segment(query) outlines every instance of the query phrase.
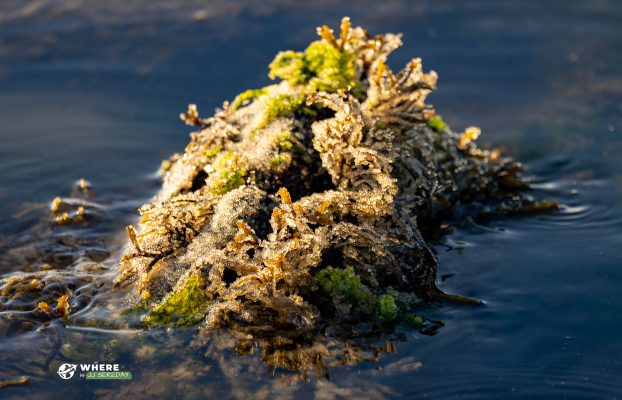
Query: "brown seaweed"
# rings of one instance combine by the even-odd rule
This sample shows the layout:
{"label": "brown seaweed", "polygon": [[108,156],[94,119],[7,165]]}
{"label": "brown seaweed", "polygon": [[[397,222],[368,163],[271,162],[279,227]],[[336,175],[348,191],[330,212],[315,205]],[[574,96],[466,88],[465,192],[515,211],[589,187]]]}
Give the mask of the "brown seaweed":
{"label": "brown seaweed", "polygon": [[[444,325],[421,316],[427,303],[447,301],[475,305],[480,301],[444,292],[437,285],[437,258],[431,246],[448,222],[481,215],[543,212],[557,207],[553,202],[534,203],[526,193],[528,186],[520,177],[522,166],[495,149],[483,150],[475,143],[481,132],[475,126],[455,133],[425,100],[436,87],[437,73],[423,71],[421,59],[415,58],[396,74],[387,66],[388,55],[402,44],[400,34],[371,35],[344,17],[338,38],[326,25],[318,29],[319,38],[301,52],[281,51],[270,65],[269,76],[279,83],[243,92],[205,119],[192,103],[180,117],[186,124],[197,128],[183,154],[176,154],[161,164],[162,188],[152,201],[139,209],[142,216],[137,227],[127,226],[129,242],[112,289],[104,281],[109,278],[75,263],[78,254],[96,265],[98,254],[79,253],[91,243],[77,236],[70,241],[73,257],[64,261],[49,256],[51,249],[59,248],[58,232],[64,229],[85,227],[101,217],[88,182],[80,179],[70,198],[55,198],[40,228],[53,245],[30,244],[8,255],[26,265],[37,265],[36,271],[12,274],[0,280],[0,309],[6,336],[58,318],[74,323],[88,323],[74,317],[94,296],[95,286],[119,291],[118,299],[131,292],[121,324],[138,317],[142,327],[193,326],[199,329],[190,347],[213,357],[230,339],[237,355],[255,354],[272,370],[293,371],[293,377],[323,376],[330,366],[350,365],[362,360],[377,360],[382,352],[395,352],[395,343],[403,339],[394,327],[403,323],[431,336]],[[63,246],[70,236],[63,234]]]}
{"label": "brown seaweed", "polygon": [[[339,38],[326,26],[317,29],[320,37],[302,52],[282,51],[270,65],[269,76],[282,82],[242,93],[231,103],[226,102],[211,118],[202,119],[193,104],[181,118],[186,124],[198,127],[183,155],[175,155],[163,164],[164,185],[153,201],[140,209],[142,216],[138,229],[128,228],[131,245],[122,262],[117,285],[134,285],[137,301],[149,310],[143,322],[152,325],[199,323],[203,337],[216,328],[228,329],[239,337],[254,340],[264,351],[263,359],[292,370],[306,364],[299,345],[338,325],[342,336],[351,338],[362,325],[373,324],[367,331],[376,333],[383,322],[409,321],[422,326],[425,320],[411,313],[414,303],[446,300],[477,305],[478,301],[444,293],[436,284],[437,260],[424,233],[433,231],[459,207],[466,207],[473,216],[483,209],[500,213],[539,209],[520,192],[528,187],[520,178],[521,165],[495,151],[482,150],[474,143],[481,131],[473,126],[458,134],[449,128],[425,98],[436,88],[436,72],[423,73],[421,59],[414,59],[396,74],[387,65],[387,56],[401,44],[401,35],[388,34],[373,36],[344,17]],[[283,348],[298,349],[295,363],[288,360]],[[312,352],[316,360],[321,352]]]}

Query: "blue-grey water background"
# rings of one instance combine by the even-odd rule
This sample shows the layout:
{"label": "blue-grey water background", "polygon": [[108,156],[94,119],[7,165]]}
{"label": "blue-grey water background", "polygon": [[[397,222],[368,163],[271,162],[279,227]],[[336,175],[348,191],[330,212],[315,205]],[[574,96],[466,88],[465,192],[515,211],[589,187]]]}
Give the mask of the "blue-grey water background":
{"label": "blue-grey water background", "polygon": [[[267,65],[280,49],[300,50],[315,37],[315,27],[324,23],[336,27],[344,14],[373,33],[404,32],[404,45],[389,61],[396,70],[413,57],[422,57],[425,69],[439,72],[439,90],[429,98],[440,114],[457,130],[473,124],[482,127],[481,144],[500,147],[507,153],[523,161],[538,193],[564,204],[563,210],[550,214],[492,221],[489,225],[470,224],[449,235],[435,248],[438,252],[444,289],[485,300],[484,308],[442,306],[429,309],[426,315],[446,322],[437,335],[428,337],[404,328],[407,340],[397,344],[397,354],[385,355],[380,362],[333,368],[330,382],[285,386],[266,370],[252,376],[261,388],[250,397],[271,398],[294,396],[313,398],[363,397],[480,399],[484,398],[585,399],[622,398],[622,3],[612,0],[586,1],[431,1],[382,0],[374,1],[153,1],[3,0],[0,4],[0,252],[9,250],[36,222],[38,214],[27,211],[68,192],[77,178],[88,178],[102,204],[108,204],[113,223],[111,242],[123,240],[123,226],[135,220],[136,208],[158,190],[155,174],[161,160],[186,146],[189,130],[176,116],[190,103],[196,103],[204,116],[243,90],[268,84]],[[157,396],[147,367],[128,358],[135,380],[120,383],[64,382],[52,372],[33,378],[29,384],[0,390],[0,398],[82,398],[109,395],[143,386],[143,397]],[[244,398],[249,395],[219,381],[214,369],[198,367],[172,357],[169,366],[176,367],[175,384],[182,385],[186,376],[180,369],[198,370],[201,386],[216,398]],[[0,339],[0,351],[20,352],[19,342]],[[179,391],[179,398],[202,395],[190,389]],[[0,273],[14,272],[17,266],[3,264]],[[36,333],[32,333],[23,346],[36,345]],[[122,333],[101,333],[125,339]],[[239,381],[248,380],[241,369]]]}

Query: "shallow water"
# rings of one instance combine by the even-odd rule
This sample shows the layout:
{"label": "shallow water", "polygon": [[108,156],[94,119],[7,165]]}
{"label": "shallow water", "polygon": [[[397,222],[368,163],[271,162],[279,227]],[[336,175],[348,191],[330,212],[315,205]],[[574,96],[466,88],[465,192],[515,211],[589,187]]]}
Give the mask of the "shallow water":
{"label": "shallow water", "polygon": [[[0,339],[0,380],[29,374],[29,384],[1,389],[1,398],[101,397],[167,395],[177,390],[189,397],[333,397],[526,398],[617,398],[622,396],[622,300],[619,289],[622,279],[622,96],[622,4],[614,1],[550,1],[542,4],[519,1],[406,1],[360,2],[347,6],[328,0],[314,2],[268,1],[177,2],[173,7],[160,1],[139,1],[121,6],[95,2],[42,0],[38,1],[3,1],[0,10],[0,274],[40,267],[41,260],[25,265],[16,262],[15,251],[37,239],[42,230],[36,227],[54,196],[68,196],[75,181],[83,176],[92,183],[91,200],[97,204],[93,226],[76,230],[75,235],[105,237],[105,243],[87,244],[93,252],[105,246],[112,254],[101,263],[112,271],[124,240],[123,226],[134,220],[136,208],[158,190],[155,172],[161,160],[186,145],[188,129],[176,118],[189,102],[196,102],[204,115],[242,90],[267,84],[266,66],[279,49],[300,49],[314,37],[314,27],[325,22],[335,27],[343,14],[374,32],[403,32],[405,44],[390,61],[395,69],[414,56],[423,57],[425,67],[440,73],[439,91],[429,99],[456,130],[475,123],[483,129],[482,143],[503,147],[507,153],[524,161],[537,196],[562,202],[563,210],[551,214],[493,221],[484,226],[473,223],[455,231],[437,245],[443,289],[485,300],[484,307],[437,306],[424,311],[427,317],[444,321],[445,327],[432,337],[402,327],[406,340],[397,343],[396,354],[385,354],[380,361],[333,368],[327,381],[287,386],[254,357],[237,357],[223,344],[204,354],[187,349],[191,332],[144,332],[117,324],[106,329],[54,322],[47,328]],[[65,360],[119,362],[134,374],[133,381],[62,381],[54,371]],[[100,289],[79,317],[106,320],[108,300]]]}

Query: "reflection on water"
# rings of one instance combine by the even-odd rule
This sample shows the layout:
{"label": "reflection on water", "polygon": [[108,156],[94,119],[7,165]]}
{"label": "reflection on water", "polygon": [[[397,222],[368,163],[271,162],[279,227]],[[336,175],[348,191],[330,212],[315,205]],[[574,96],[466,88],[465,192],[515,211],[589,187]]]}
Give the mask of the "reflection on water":
{"label": "reflection on water", "polygon": [[[6,1],[0,7],[0,273],[30,272],[26,284],[43,269],[60,269],[40,283],[52,299],[65,290],[80,293],[72,306],[80,310],[67,326],[60,320],[22,326],[1,314],[0,379],[30,375],[29,384],[2,389],[2,398],[54,396],[149,397],[181,393],[186,397],[304,397],[333,398],[351,396],[366,398],[427,396],[434,398],[613,398],[622,393],[619,332],[622,230],[621,188],[622,110],[621,6],[613,1],[528,3],[519,1],[415,2],[393,0],[350,4],[327,0],[314,2],[188,1],[85,2],[74,0]],[[452,126],[481,125],[485,140],[526,161],[536,195],[564,203],[564,209],[552,214],[463,226],[437,246],[444,289],[486,300],[485,308],[438,306],[426,310],[426,316],[446,323],[436,336],[427,336],[404,326],[397,329],[403,336],[378,361],[330,369],[330,379],[289,386],[257,359],[261,355],[236,356],[234,339],[222,334],[194,347],[192,331],[136,330],[131,318],[118,315],[121,305],[104,294],[125,239],[121,228],[133,220],[136,208],[158,189],[154,173],[162,159],[185,146],[187,135],[175,116],[191,101],[207,111],[246,88],[266,85],[265,66],[279,49],[299,49],[311,39],[312,28],[321,23],[335,24],[344,14],[375,32],[405,32],[405,46],[396,53],[395,67],[416,55],[440,75],[440,89],[431,100]],[[135,374],[133,382],[62,382],[54,373],[62,362],[109,361],[118,362]],[[83,202],[89,218],[84,225],[50,227],[50,204],[56,196]],[[93,183],[91,199],[71,192],[72,184],[83,176]],[[7,302],[14,312],[33,313],[32,303],[47,300],[36,298],[27,303]]]}

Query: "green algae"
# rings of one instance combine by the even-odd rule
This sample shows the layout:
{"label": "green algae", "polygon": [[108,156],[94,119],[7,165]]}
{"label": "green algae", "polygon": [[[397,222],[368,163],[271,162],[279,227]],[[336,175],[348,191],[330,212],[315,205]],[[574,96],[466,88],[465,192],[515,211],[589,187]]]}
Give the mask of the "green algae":
{"label": "green algae", "polygon": [[222,152],[223,148],[222,144],[216,143],[218,144],[213,144],[206,149],[205,153],[205,157],[209,159],[216,157],[218,154]]}
{"label": "green algae", "polygon": [[378,310],[378,315],[383,318],[389,320],[393,320],[398,317],[399,310],[396,304],[395,299],[391,294],[385,294],[377,298]]}
{"label": "green algae", "polygon": [[327,294],[341,296],[352,302],[361,303],[371,303],[374,297],[368,287],[361,283],[360,277],[356,274],[350,265],[343,269],[329,267],[320,271],[315,277],[316,282],[323,291]]}
{"label": "green algae", "polygon": [[440,115],[436,115],[428,119],[427,124],[428,126],[438,132],[446,130],[448,126],[444,121]]}
{"label": "green algae", "polygon": [[265,114],[258,128],[263,128],[275,119],[290,116],[295,113],[312,117],[316,114],[305,104],[309,94],[319,91],[333,93],[343,89],[355,90],[360,86],[360,82],[356,79],[355,54],[328,42],[321,40],[311,43],[304,52],[285,51],[278,54],[270,64],[268,76],[272,79],[279,78],[287,82],[293,87],[300,86],[301,90],[295,95],[284,94],[268,95],[266,88],[244,92],[235,99],[232,106],[235,110],[245,101],[267,95],[265,106]]}
{"label": "green algae", "polygon": [[245,104],[251,101],[259,98],[267,94],[268,90],[265,88],[261,88],[259,89],[250,89],[243,92],[238,95],[231,104],[231,108],[235,111]]}
{"label": "green algae", "polygon": [[265,111],[262,119],[257,128],[261,129],[267,126],[271,122],[279,118],[288,117],[296,113],[309,113],[306,110],[306,99],[304,95],[276,94],[268,97],[265,102]]}
{"label": "green algae", "polygon": [[292,136],[290,132],[284,132],[282,133],[276,137],[275,141],[276,146],[281,150],[286,151],[290,151],[293,147]]}
{"label": "green algae", "polygon": [[208,181],[208,185],[212,193],[222,195],[227,193],[234,189],[235,189],[244,184],[246,174],[247,174],[245,169],[239,166],[238,162],[238,158],[236,154],[232,152],[221,152],[216,155],[212,166],[213,170]]}
{"label": "green algae", "polygon": [[411,312],[413,306],[422,303],[416,297],[409,294],[401,293],[392,288],[376,289],[372,290],[364,284],[351,266],[347,266],[343,269],[328,267],[318,272],[315,276],[315,282],[323,293],[331,297],[338,302],[345,301],[352,306],[359,307],[362,312],[372,315],[376,318],[387,321],[403,321],[410,324],[421,319]]}
{"label": "green algae", "polygon": [[150,311],[142,321],[149,325],[169,325],[173,324],[177,326],[193,325],[199,322],[204,318],[207,307],[209,304],[205,291],[205,283],[202,277],[198,273],[188,279],[183,289],[173,293]]}
{"label": "green algae", "polygon": [[325,41],[315,41],[310,44],[304,52],[287,51],[279,53],[269,67],[270,69],[269,75],[270,79],[280,78],[286,81],[292,86],[305,85],[308,91],[325,91],[329,93],[348,88],[353,89],[360,85],[356,78],[356,72],[355,65],[356,55]]}
{"label": "green algae", "polygon": [[291,155],[287,154],[277,154],[277,155],[273,157],[270,161],[270,167],[274,169],[278,169],[284,165],[291,163]]}
{"label": "green algae", "polygon": [[164,159],[166,160],[162,160],[161,165],[159,170],[159,174],[162,175],[163,175],[170,170],[171,165],[171,161],[168,159]]}
{"label": "green algae", "polygon": [[291,51],[284,51],[279,53],[269,65],[269,73],[268,75],[270,79],[274,79],[279,78],[285,80],[292,85],[296,85],[303,84],[310,79],[305,68],[304,55],[303,53]]}

